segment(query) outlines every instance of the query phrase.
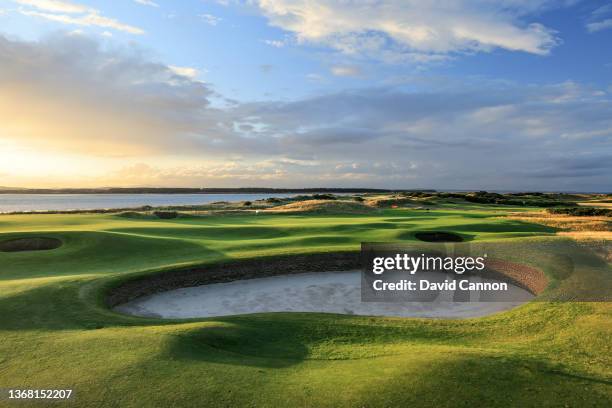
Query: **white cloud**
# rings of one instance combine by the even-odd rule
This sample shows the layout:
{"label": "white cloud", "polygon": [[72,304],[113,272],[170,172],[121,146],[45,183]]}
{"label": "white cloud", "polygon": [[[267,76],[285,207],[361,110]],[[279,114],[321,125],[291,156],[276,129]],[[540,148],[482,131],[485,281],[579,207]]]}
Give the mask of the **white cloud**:
{"label": "white cloud", "polygon": [[199,74],[199,71],[195,68],[189,67],[185,67],[169,65],[168,68],[173,72],[178,75],[186,77],[191,79],[195,79]]}
{"label": "white cloud", "polygon": [[153,1],[149,0],[134,0],[135,2],[140,4],[143,5],[153,7],[159,7],[159,5]]}
{"label": "white cloud", "polygon": [[70,14],[75,13],[79,13],[96,12],[96,10],[87,6],[73,3],[65,1],[53,0],[12,0],[15,2],[22,5],[29,6],[42,10],[51,12],[68,13]]}
{"label": "white cloud", "polygon": [[358,77],[362,75],[362,72],[360,68],[355,66],[339,65],[335,66],[332,66],[330,70],[331,70],[332,74],[336,76],[349,77]]}
{"label": "white cloud", "polygon": [[606,4],[596,9],[591,12],[589,17],[589,21],[586,25],[587,30],[592,33],[612,28],[612,18],[604,18],[612,14],[612,4]]}
{"label": "white cloud", "polygon": [[272,25],[294,33],[299,41],[326,45],[348,54],[376,54],[382,51],[398,53],[412,53],[412,60],[419,54],[432,54],[436,55],[460,52],[489,51],[496,48],[545,55],[559,42],[554,31],[537,23],[524,21],[529,15],[546,7],[563,6],[567,2],[561,1],[534,0],[529,2],[522,0],[491,1],[487,0],[459,0],[440,2],[433,2],[418,0],[384,0],[372,1],[342,0],[256,0],[260,9]]}
{"label": "white cloud", "polygon": [[594,22],[592,22],[587,24],[587,28],[589,32],[595,32],[604,30],[612,28],[612,18],[611,18],[600,21]]}
{"label": "white cloud", "polygon": [[133,34],[141,35],[145,33],[144,30],[137,27],[122,23],[114,19],[102,16],[93,12],[82,16],[74,17],[69,15],[44,13],[35,11],[21,10],[20,12],[25,15],[30,16],[37,17],[64,24],[84,26],[95,26],[104,28],[108,28]]}
{"label": "white cloud", "polygon": [[12,0],[24,6],[28,6],[31,8],[19,8],[20,13],[27,16],[41,18],[63,24],[83,26],[93,26],[112,29],[125,32],[132,34],[144,34],[144,30],[140,28],[120,22],[115,19],[103,16],[98,10],[84,5],[55,0]]}
{"label": "white cloud", "polygon": [[286,42],[282,40],[264,40],[264,43],[273,47],[279,48],[283,48],[286,44]]}
{"label": "white cloud", "polygon": [[219,17],[215,16],[211,14],[200,14],[199,17],[206,23],[212,26],[216,26],[222,19]]}
{"label": "white cloud", "polygon": [[319,74],[315,73],[310,73],[306,75],[306,79],[311,82],[316,83],[320,83],[325,81],[325,77]]}
{"label": "white cloud", "polygon": [[599,7],[592,12],[591,15],[592,18],[597,18],[612,13],[612,4],[609,4]]}

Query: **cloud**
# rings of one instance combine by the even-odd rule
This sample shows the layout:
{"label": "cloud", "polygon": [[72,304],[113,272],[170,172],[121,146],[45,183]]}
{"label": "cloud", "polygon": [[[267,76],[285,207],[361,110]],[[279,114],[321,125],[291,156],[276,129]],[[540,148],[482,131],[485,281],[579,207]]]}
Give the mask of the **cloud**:
{"label": "cloud", "polygon": [[195,68],[189,67],[183,67],[171,65],[167,67],[173,72],[178,75],[191,79],[195,79],[199,75],[199,71]]}
{"label": "cloud", "polygon": [[58,34],[37,42],[26,42],[10,40],[0,36],[0,59],[4,61],[0,66],[0,125],[1,133],[21,142],[33,144],[42,148],[55,146],[59,149],[101,155],[132,154],[149,154],[166,150],[188,151],[200,142],[193,139],[193,134],[208,133],[215,124],[209,117],[209,98],[213,93],[206,85],[191,78],[192,71],[188,68],[172,67],[145,59],[138,49],[115,50],[102,48],[95,40],[84,35],[64,35]]}
{"label": "cloud", "polygon": [[146,33],[140,28],[120,22],[118,20],[101,15],[99,11],[84,5],[55,0],[12,0],[22,5],[32,7],[27,9],[23,8],[18,9],[20,13],[27,16],[40,18],[64,24],[83,26],[93,26],[112,29],[138,35]]}
{"label": "cloud", "polygon": [[[0,133],[5,140],[32,149],[53,161],[54,154],[72,154],[89,160],[106,158],[123,167],[142,162],[154,170],[131,169],[130,184],[152,184],[209,185],[206,180],[222,185],[357,185],[396,187],[601,190],[609,187],[610,167],[603,165],[612,154],[612,101],[610,94],[576,82],[523,86],[506,81],[456,82],[430,81],[426,91],[414,91],[415,87],[388,86],[331,92],[290,101],[237,102],[221,109],[210,103],[213,98],[223,98],[206,84],[193,78],[190,68],[173,66],[150,60],[146,53],[134,48],[111,49],[84,35],[55,35],[34,43],[0,38]],[[126,175],[109,173],[101,186],[129,180]],[[582,177],[565,177],[573,173]]]}
{"label": "cloud", "polygon": [[612,18],[604,18],[612,14],[612,4],[607,4],[596,9],[592,11],[589,17],[589,21],[586,25],[587,30],[592,33],[612,28]]}
{"label": "cloud", "polygon": [[[315,158],[325,165],[337,161],[346,162],[327,176],[338,173],[338,179],[357,172],[345,163],[356,163],[362,169],[368,169],[368,162],[396,163],[399,167],[388,167],[379,175],[371,169],[360,172],[361,180],[380,185],[396,185],[401,182],[446,188],[536,188],[603,189],[611,175],[606,168],[585,174],[580,184],[571,184],[562,177],[569,171],[558,158],[569,151],[587,157],[592,150],[603,156],[612,154],[612,101],[596,90],[573,83],[525,87],[484,82],[475,87],[408,92],[392,88],[362,89],[331,94],[285,103],[246,104],[237,108],[241,115],[253,116],[266,125],[261,136],[273,137],[279,144],[276,148],[281,154]],[[551,179],[558,172],[553,184],[548,185],[541,183],[543,167]]]}
{"label": "cloud", "polygon": [[287,43],[283,40],[264,40],[264,43],[273,47],[279,48],[283,48],[286,44]]}
{"label": "cloud", "polygon": [[595,32],[604,30],[612,28],[612,18],[608,19],[606,19],[601,21],[593,22],[587,24],[587,28],[589,32]]}
{"label": "cloud", "polygon": [[96,10],[87,6],[73,3],[65,1],[53,0],[13,0],[14,2],[22,5],[29,6],[42,10],[52,12],[66,13],[70,14],[75,13],[82,13],[97,12]]}
{"label": "cloud", "polygon": [[599,7],[591,12],[591,16],[592,18],[596,18],[607,15],[608,14],[612,14],[612,4],[609,4]]}
{"label": "cloud", "polygon": [[323,76],[319,74],[315,73],[310,73],[306,75],[306,79],[310,82],[316,83],[320,83],[325,82],[326,78]]}
{"label": "cloud", "polygon": [[140,4],[143,5],[158,8],[159,6],[158,4],[153,1],[149,0],[134,0],[135,2]]}
{"label": "cloud", "polygon": [[215,16],[211,14],[200,14],[199,17],[207,24],[213,26],[217,26],[222,19],[219,17]]}
{"label": "cloud", "polygon": [[411,60],[444,55],[449,53],[490,51],[497,48],[541,55],[546,55],[559,41],[554,31],[536,22],[528,22],[530,16],[548,8],[561,7],[568,3],[564,1],[535,0],[528,2],[521,0],[507,0],[496,2],[485,0],[462,0],[443,2],[431,2],[416,0],[382,0],[371,2],[348,0],[256,0],[258,7],[269,20],[270,24],[295,34],[299,42],[326,45],[347,54],[365,54],[384,59],[400,59],[402,55]]}
{"label": "cloud", "polygon": [[358,77],[362,75],[362,72],[360,68],[356,66],[338,65],[336,66],[332,66],[330,70],[331,70],[332,74],[336,76],[349,77]]}

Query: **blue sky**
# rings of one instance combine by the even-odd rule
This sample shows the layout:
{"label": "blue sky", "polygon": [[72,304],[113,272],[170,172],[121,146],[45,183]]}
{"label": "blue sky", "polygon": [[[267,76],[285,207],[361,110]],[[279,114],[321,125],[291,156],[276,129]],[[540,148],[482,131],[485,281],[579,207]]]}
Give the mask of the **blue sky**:
{"label": "blue sky", "polygon": [[[612,5],[609,1],[551,0],[450,0],[436,3],[411,0],[348,1],[328,0],[183,0],[118,0],[114,1],[0,0],[1,59],[11,62],[0,71],[0,79],[23,98],[21,112],[12,107],[0,132],[0,146],[4,146],[4,164],[18,153],[23,159],[20,174],[15,174],[15,162],[0,170],[13,185],[40,185],[26,164],[49,167],[51,185],[198,185],[355,186],[456,188],[610,190],[612,151]],[[78,108],[80,116],[103,122],[95,141],[81,122],[61,117],[73,115]],[[139,122],[130,123],[123,115],[131,109]],[[109,60],[125,71],[107,69]],[[38,59],[41,65],[33,68],[27,59]],[[24,116],[31,121],[25,125],[14,118]],[[472,165],[496,169],[484,173]]]}

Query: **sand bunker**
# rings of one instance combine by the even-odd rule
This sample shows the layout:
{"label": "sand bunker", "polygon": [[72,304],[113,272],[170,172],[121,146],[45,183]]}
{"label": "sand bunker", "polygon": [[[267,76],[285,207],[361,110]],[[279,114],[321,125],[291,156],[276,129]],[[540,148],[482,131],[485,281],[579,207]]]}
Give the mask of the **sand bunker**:
{"label": "sand bunker", "polygon": [[365,315],[445,318],[478,317],[510,309],[533,298],[545,289],[548,281],[542,271],[525,265],[492,259],[488,261],[489,268],[473,278],[482,282],[506,282],[510,287],[507,299],[494,298],[487,302],[453,302],[453,297],[447,293],[432,302],[388,303],[361,302],[361,278],[360,274],[361,258],[359,252],[339,252],[292,255],[283,255],[242,260],[235,260],[168,271],[129,279],[110,289],[105,296],[105,303],[110,308],[124,313],[142,316],[172,318],[206,317],[265,312],[322,312]]}
{"label": "sand bunker", "polygon": [[463,238],[456,234],[448,232],[434,231],[430,232],[419,232],[415,233],[415,237],[421,241],[430,242],[463,242]]}
{"label": "sand bunker", "polygon": [[[361,275],[359,271],[347,271],[345,272],[322,272],[276,276],[176,289],[139,298],[115,307],[115,310],[128,314],[140,316],[166,318],[185,318],[208,317],[271,312],[320,312],[359,315],[440,318],[464,318],[484,316],[510,309],[530,300],[534,297],[531,293],[515,285],[510,285],[506,297],[512,301],[478,302],[453,302],[453,292],[441,292],[436,300],[429,302],[407,302],[397,303],[361,302]],[[474,277],[477,282],[496,282],[492,279]]]}
{"label": "sand bunker", "polygon": [[56,249],[62,245],[62,241],[56,238],[40,237],[32,237],[28,238],[20,238],[7,240],[0,242],[0,251],[5,252],[15,252],[28,251],[47,250]]}

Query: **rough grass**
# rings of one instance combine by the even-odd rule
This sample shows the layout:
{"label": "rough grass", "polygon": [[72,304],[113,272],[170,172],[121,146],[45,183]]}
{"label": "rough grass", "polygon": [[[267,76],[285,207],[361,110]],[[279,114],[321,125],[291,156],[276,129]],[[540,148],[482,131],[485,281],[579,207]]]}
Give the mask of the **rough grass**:
{"label": "rough grass", "polygon": [[[447,208],[438,211],[384,210],[368,214],[251,214],[177,218],[170,220],[125,218],[108,215],[21,215],[0,217],[0,240],[43,235],[61,239],[65,244],[57,250],[0,254],[0,388],[73,388],[76,395],[70,406],[122,407],[183,406],[223,407],[248,406],[386,407],[405,406],[438,407],[473,406],[502,407],[608,406],[612,396],[611,347],[612,309],[609,303],[534,302],[508,312],[479,319],[449,320],[378,318],[320,314],[280,313],[185,321],[165,321],[119,315],[102,307],[102,292],[110,285],[134,275],[154,273],[158,270],[227,259],[279,254],[358,249],[361,241],[412,241],[415,231],[452,231],[471,238],[470,245],[495,240],[510,260],[537,266],[558,283],[558,290],[571,290],[585,283],[594,284],[610,278],[610,265],[569,239],[555,236],[556,228],[500,217],[498,211],[466,211]],[[576,268],[572,279],[558,280],[556,259],[539,256],[543,253],[573,254]]]}
{"label": "rough grass", "polygon": [[299,201],[274,207],[264,211],[275,213],[303,213],[326,214],[365,214],[374,212],[374,209],[360,202],[341,200],[316,200]]}
{"label": "rough grass", "polygon": [[533,212],[529,213],[514,214],[508,218],[524,221],[532,222],[552,227],[557,229],[557,235],[569,237],[589,248],[608,262],[612,262],[612,221],[610,217],[600,216],[574,216],[562,214],[551,214],[547,212]]}

